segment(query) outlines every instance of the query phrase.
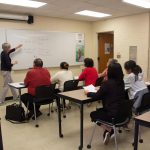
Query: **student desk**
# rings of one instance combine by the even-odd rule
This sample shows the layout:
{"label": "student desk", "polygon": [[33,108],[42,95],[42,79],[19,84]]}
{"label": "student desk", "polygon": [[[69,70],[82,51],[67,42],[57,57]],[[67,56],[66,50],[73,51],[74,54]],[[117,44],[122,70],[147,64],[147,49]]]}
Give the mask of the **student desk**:
{"label": "student desk", "polygon": [[19,92],[19,101],[20,105],[22,105],[21,98],[21,89],[26,88],[26,87],[23,82],[17,82],[15,83],[8,83],[9,86],[18,90]]}
{"label": "student desk", "polygon": [[[92,102],[94,102],[91,98],[87,97],[84,92],[84,89],[79,89],[81,90],[77,90],[65,92],[60,93],[57,95],[61,98],[63,98],[67,100],[71,101],[80,105],[80,143],[79,150],[82,150],[83,146],[83,123],[84,119],[83,114],[84,106],[83,108],[84,104]],[[60,122],[60,126],[59,130],[62,136],[61,129],[62,131],[61,120]],[[59,114],[61,115],[61,111]]]}
{"label": "student desk", "polygon": [[0,150],[3,150],[3,142],[2,137],[1,124],[1,117],[0,120]]}
{"label": "student desk", "polygon": [[138,150],[138,140],[139,126],[143,126],[148,127],[150,128],[150,111],[148,112],[143,114],[136,117],[135,118],[135,124],[134,139],[134,150]]}

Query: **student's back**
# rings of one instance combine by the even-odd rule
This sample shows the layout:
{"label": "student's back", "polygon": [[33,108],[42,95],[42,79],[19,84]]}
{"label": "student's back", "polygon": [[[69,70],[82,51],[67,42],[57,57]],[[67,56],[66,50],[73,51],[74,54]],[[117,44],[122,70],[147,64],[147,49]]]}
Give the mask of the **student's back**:
{"label": "student's back", "polygon": [[72,71],[68,70],[69,68],[69,64],[67,62],[63,62],[60,64],[60,68],[61,70],[56,73],[52,78],[51,81],[54,83],[58,83],[58,87],[60,91],[63,91],[64,89],[64,83],[69,80],[73,80],[73,75]]}
{"label": "student's back", "polygon": [[85,85],[87,86],[91,84],[94,85],[95,85],[96,81],[98,77],[98,75],[97,70],[93,67],[89,67],[85,68],[79,77],[79,80],[84,80],[85,81]]}
{"label": "student's back", "polygon": [[92,59],[90,58],[85,58],[84,61],[84,66],[86,67],[82,72],[79,77],[79,80],[84,80],[85,81],[85,85],[87,86],[91,84],[95,86],[96,81],[98,78],[98,74],[97,70],[93,67],[94,65],[94,63]]}
{"label": "student's back", "polygon": [[51,81],[53,82],[57,82],[58,83],[58,87],[60,91],[63,91],[64,89],[64,83],[69,80],[73,80],[73,76],[72,71],[68,70],[62,70],[58,72],[53,76]]}

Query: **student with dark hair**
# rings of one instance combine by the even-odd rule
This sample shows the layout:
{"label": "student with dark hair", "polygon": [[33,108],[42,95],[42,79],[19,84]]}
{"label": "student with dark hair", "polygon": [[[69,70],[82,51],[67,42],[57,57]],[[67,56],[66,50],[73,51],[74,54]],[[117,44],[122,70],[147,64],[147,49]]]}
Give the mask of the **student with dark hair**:
{"label": "student with dark hair", "polygon": [[[38,58],[34,60],[33,65],[33,69],[32,69],[28,71],[24,80],[24,84],[26,85],[28,89],[28,93],[26,93],[21,96],[21,100],[27,108],[27,104],[29,101],[29,105],[28,107],[29,111],[28,118],[29,120],[32,116],[34,119],[34,113],[33,100],[35,95],[35,91],[36,87],[41,86],[43,85],[48,86],[51,84],[50,79],[50,74],[48,70],[44,68],[43,67],[43,63],[42,59]],[[38,118],[42,114],[39,109],[40,109],[40,106],[38,105],[36,105],[36,114]]]}
{"label": "student with dark hair", "polygon": [[[93,93],[86,91],[85,91],[88,97],[92,97],[92,99],[97,100],[102,100],[103,108],[101,108],[95,111],[91,112],[90,116],[92,121],[96,121],[98,119],[110,122],[111,122],[113,117],[114,119],[115,117],[116,121],[122,120],[121,121],[125,119],[128,116],[123,116],[124,112],[122,112],[122,107],[121,103],[124,99],[125,101],[125,94],[123,76],[123,72],[120,64],[118,63],[113,63],[115,64],[110,64],[108,67],[108,80],[104,81],[97,93]],[[114,133],[113,129],[107,126],[103,125],[100,126],[104,128],[103,140],[104,144],[106,144],[108,143],[110,138]]]}
{"label": "student with dark hair", "polygon": [[58,83],[58,87],[60,92],[64,90],[64,83],[69,80],[73,80],[73,75],[72,71],[69,70],[69,64],[67,62],[63,62],[61,63],[60,64],[60,68],[61,70],[57,72],[54,76],[52,76],[51,82],[54,83]]}
{"label": "student with dark hair", "polygon": [[143,75],[141,67],[134,62],[136,61],[130,60],[126,62],[125,62],[124,66],[125,70],[128,75],[124,80],[125,84],[125,89],[129,89],[128,90],[129,99],[133,100],[133,110],[136,111],[136,109],[140,106],[142,98],[144,94],[148,93],[148,89],[143,79]]}
{"label": "student with dark hair", "polygon": [[79,80],[84,80],[85,82],[85,86],[87,86],[91,84],[95,86],[96,81],[98,77],[98,73],[96,69],[94,67],[94,63],[92,59],[90,58],[85,58],[84,60],[84,64],[85,68],[81,74],[80,73]]}

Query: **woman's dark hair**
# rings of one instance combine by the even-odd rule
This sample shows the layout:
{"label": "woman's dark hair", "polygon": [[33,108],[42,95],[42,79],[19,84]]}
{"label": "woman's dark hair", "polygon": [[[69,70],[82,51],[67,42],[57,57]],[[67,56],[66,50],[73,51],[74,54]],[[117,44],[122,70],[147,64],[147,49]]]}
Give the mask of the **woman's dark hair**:
{"label": "woman's dark hair", "polygon": [[34,66],[37,67],[43,67],[43,63],[42,59],[38,58],[37,57],[34,61]]}
{"label": "woman's dark hair", "polygon": [[85,58],[84,61],[84,66],[87,67],[93,67],[94,66],[94,62],[93,59],[89,58]]}
{"label": "woman's dark hair", "polygon": [[113,63],[109,65],[108,68],[108,72],[107,73],[108,79],[112,79],[117,81],[119,84],[123,84],[123,77],[124,77],[121,65],[118,63]]}
{"label": "woman's dark hair", "polygon": [[60,68],[63,69],[64,69],[68,70],[69,66],[70,65],[66,62],[61,62],[60,64]]}
{"label": "woman's dark hair", "polygon": [[136,62],[132,60],[128,60],[130,61],[125,62],[124,67],[127,71],[130,70],[131,70],[131,72],[135,74],[135,81],[139,80],[138,79],[138,74],[143,72],[142,71],[142,70],[140,66],[136,64]]}

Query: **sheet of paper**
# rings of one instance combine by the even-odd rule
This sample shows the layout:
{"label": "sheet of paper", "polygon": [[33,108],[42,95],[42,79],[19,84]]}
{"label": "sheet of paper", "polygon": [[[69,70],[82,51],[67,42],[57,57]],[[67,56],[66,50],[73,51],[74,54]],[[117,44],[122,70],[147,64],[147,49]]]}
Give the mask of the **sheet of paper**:
{"label": "sheet of paper", "polygon": [[96,93],[97,92],[95,87],[91,84],[91,85],[83,87],[84,89],[85,90],[89,92],[93,92]]}

